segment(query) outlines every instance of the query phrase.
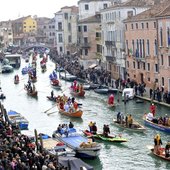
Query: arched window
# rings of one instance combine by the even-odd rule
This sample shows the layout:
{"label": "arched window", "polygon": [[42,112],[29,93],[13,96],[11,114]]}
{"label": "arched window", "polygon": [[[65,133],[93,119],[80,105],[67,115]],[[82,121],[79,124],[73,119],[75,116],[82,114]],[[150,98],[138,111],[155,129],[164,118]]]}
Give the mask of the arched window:
{"label": "arched window", "polygon": [[160,29],[160,45],[162,48],[163,44],[163,32],[161,27]]}
{"label": "arched window", "polygon": [[167,31],[167,45],[169,48],[170,44],[170,28],[168,26]]}

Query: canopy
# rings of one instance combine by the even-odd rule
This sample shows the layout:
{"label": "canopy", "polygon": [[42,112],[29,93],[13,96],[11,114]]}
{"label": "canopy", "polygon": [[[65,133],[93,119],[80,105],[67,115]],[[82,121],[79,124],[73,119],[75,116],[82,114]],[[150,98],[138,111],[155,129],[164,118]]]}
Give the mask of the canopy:
{"label": "canopy", "polygon": [[71,157],[65,157],[59,156],[59,160],[58,160],[60,164],[66,168],[73,170],[80,170],[80,167],[85,168],[87,170],[93,170],[93,167],[87,164],[80,159],[79,158]]}
{"label": "canopy", "polygon": [[93,64],[89,66],[89,68],[93,68],[97,67],[97,64]]}

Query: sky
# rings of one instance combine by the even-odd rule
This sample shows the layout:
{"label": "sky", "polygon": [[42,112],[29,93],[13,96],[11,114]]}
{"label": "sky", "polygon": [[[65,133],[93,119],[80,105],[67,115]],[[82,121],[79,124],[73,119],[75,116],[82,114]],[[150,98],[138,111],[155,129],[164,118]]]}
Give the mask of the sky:
{"label": "sky", "polygon": [[70,6],[74,5],[78,6],[77,2],[79,1],[77,0],[1,0],[0,5],[1,6],[0,13],[0,21],[4,21],[16,19],[20,17],[31,15],[33,16],[36,15],[39,17],[47,17],[51,18],[54,17],[54,13],[58,11],[63,7],[66,6]]}

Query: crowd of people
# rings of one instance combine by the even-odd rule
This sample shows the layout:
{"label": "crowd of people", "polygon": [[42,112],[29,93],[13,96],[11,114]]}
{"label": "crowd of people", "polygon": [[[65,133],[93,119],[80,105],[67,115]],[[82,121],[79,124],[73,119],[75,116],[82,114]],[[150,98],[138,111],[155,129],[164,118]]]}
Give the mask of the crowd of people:
{"label": "crowd of people", "polygon": [[28,136],[27,136],[20,133],[20,131],[17,125],[15,126],[11,125],[6,121],[4,116],[0,112],[0,169],[3,170],[55,170],[60,169],[57,158],[55,155],[51,155],[46,152],[46,151],[42,149],[42,148],[39,142],[37,148],[35,144]]}

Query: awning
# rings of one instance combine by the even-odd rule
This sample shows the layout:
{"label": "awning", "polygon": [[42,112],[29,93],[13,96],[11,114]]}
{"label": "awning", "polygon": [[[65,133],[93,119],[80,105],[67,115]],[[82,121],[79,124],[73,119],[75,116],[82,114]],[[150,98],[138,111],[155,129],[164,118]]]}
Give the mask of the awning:
{"label": "awning", "polygon": [[93,68],[97,67],[97,64],[93,64],[89,66],[89,68]]}

